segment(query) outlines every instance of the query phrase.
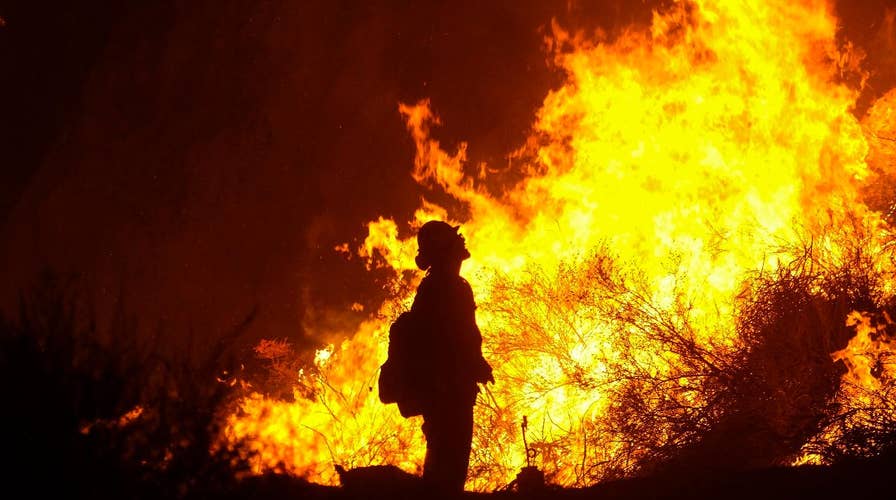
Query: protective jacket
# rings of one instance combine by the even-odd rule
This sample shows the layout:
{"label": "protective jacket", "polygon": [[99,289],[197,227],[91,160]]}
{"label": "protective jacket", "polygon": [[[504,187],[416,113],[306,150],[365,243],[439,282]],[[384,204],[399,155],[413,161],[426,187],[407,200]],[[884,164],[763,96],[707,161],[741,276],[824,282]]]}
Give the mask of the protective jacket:
{"label": "protective jacket", "polygon": [[491,368],[483,357],[481,350],[482,338],[475,319],[476,306],[471,288],[468,282],[460,276],[448,273],[444,274],[431,273],[425,277],[419,285],[412,309],[420,322],[419,334],[424,337],[422,344],[426,347],[422,357],[426,372],[425,377],[431,401],[438,406],[455,401],[468,401],[478,390],[477,383],[483,383],[491,378]]}

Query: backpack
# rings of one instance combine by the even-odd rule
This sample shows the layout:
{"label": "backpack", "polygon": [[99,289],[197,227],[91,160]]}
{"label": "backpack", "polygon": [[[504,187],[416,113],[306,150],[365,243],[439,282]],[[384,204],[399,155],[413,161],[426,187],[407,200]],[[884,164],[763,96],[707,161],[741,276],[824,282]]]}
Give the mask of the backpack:
{"label": "backpack", "polygon": [[423,336],[419,333],[420,319],[411,311],[405,311],[390,325],[388,353],[387,360],[381,365],[378,381],[379,397],[382,403],[387,404],[396,403],[402,416],[407,417],[421,415],[426,392],[423,386],[425,378],[422,368],[423,353],[422,344]]}

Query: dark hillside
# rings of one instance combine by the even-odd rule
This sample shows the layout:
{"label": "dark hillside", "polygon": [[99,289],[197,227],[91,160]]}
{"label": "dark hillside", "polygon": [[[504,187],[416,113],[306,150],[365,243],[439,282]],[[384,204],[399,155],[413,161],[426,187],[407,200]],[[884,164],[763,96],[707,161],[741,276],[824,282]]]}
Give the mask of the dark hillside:
{"label": "dark hillside", "polygon": [[[653,477],[614,481],[580,489],[547,488],[542,491],[504,491],[488,493],[465,492],[462,498],[477,499],[565,499],[588,500],[610,499],[633,500],[686,498],[693,500],[729,499],[772,500],[798,499],[817,500],[831,498],[891,498],[887,493],[892,487],[892,472],[896,463],[893,456],[831,466],[811,466],[768,468],[727,475],[696,474],[690,477]],[[392,472],[378,470],[379,474],[371,474],[363,481],[344,488],[315,485],[296,478],[272,475],[256,477],[244,481],[233,491],[234,499],[343,499],[348,500],[374,498],[432,498],[431,494],[416,490],[412,480],[396,478]]]}

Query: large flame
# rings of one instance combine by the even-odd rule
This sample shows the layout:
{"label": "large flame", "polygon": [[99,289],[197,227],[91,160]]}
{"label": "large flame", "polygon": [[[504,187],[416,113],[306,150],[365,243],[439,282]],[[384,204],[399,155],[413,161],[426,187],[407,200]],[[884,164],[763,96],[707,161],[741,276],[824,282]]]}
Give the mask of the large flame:
{"label": "large flame", "polygon": [[[476,295],[486,354],[494,366],[496,383],[481,394],[468,488],[483,490],[506,485],[526,461],[518,422],[526,415],[530,423],[529,440],[540,446],[542,464],[554,482],[566,485],[588,483],[589,470],[621,449],[602,419],[615,383],[610,374],[622,338],[638,336],[607,316],[605,296],[579,301],[567,295],[586,289],[571,282],[603,275],[637,277],[639,300],[655,311],[677,311],[698,344],[722,350],[735,345],[736,300],[746,278],[760,269],[772,269],[795,258],[784,249],[809,234],[836,256],[839,241],[823,237],[826,228],[857,224],[875,236],[888,228],[880,213],[865,206],[860,190],[871,172],[866,161],[868,142],[851,110],[858,91],[844,84],[857,59],[835,39],[837,21],[826,1],[761,1],[690,0],[655,14],[648,31],[630,30],[616,40],[595,40],[567,33],[555,25],[551,41],[558,65],[566,72],[566,83],[545,97],[528,142],[512,155],[523,180],[511,186],[495,186],[487,174],[468,175],[465,145],[447,153],[430,134],[439,121],[427,102],[399,106],[417,148],[413,177],[422,184],[443,189],[465,207],[465,221],[435,204],[424,203],[409,224],[412,229],[433,217],[461,223],[472,257],[462,268]],[[316,363],[297,374],[297,401],[285,402],[251,394],[228,420],[227,436],[254,449],[256,470],[285,470],[321,483],[337,483],[334,464],[350,467],[388,463],[419,473],[425,446],[418,418],[402,419],[394,406],[382,406],[375,391],[378,368],[385,359],[389,319],[409,303],[420,276],[413,261],[417,245],[412,237],[402,238],[396,221],[384,219],[369,223],[369,236],[358,252],[373,264],[395,270],[398,296],[346,340],[314,358]],[[555,307],[548,299],[562,298],[569,311],[562,323],[533,325],[527,332],[507,323],[507,289],[539,275],[561,283],[527,305],[534,311]],[[677,360],[660,345],[641,347],[638,355],[655,375],[669,369]],[[598,254],[614,264],[595,264]]]}

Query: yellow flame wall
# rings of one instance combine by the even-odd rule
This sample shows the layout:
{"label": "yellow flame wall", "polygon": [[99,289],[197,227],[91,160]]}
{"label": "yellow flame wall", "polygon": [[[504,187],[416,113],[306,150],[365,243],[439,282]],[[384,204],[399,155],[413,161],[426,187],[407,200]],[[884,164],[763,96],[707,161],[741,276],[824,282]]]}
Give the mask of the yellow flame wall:
{"label": "yellow flame wall", "polygon": [[[656,13],[648,32],[631,30],[617,40],[599,41],[553,29],[556,63],[566,72],[566,84],[547,95],[535,119],[531,139],[514,155],[527,178],[495,195],[484,186],[491,180],[465,175],[465,145],[451,154],[429,135],[437,120],[427,102],[399,107],[417,147],[413,175],[419,183],[438,186],[469,207],[469,220],[460,221],[473,257],[463,267],[483,312],[478,316],[487,350],[506,329],[491,311],[490,280],[498,274],[511,279],[533,267],[552,270],[602,244],[645,274],[653,302],[663,308],[681,292],[693,302],[692,320],[703,328],[699,335],[734,335],[734,298],[747,274],[791,258],[775,250],[797,238],[800,231],[817,232],[853,217],[882,229],[878,214],[865,209],[857,193],[868,172],[866,139],[850,111],[857,91],[839,83],[851,56],[835,44],[836,19],[823,1],[678,1],[666,12]],[[419,473],[425,448],[418,419],[402,420],[395,407],[380,404],[375,390],[378,366],[385,360],[388,322],[397,304],[384,304],[383,318],[365,324],[316,367],[302,373],[297,383],[314,388],[317,398],[289,403],[253,395],[229,418],[227,434],[232,441],[245,440],[258,452],[257,470],[283,469],[323,483],[335,483],[334,462],[348,467],[388,463]],[[548,356],[502,354],[494,357],[496,382],[477,411],[478,431],[468,488],[487,489],[505,485],[525,463],[518,425],[524,414],[539,425],[531,439],[571,441],[590,420],[599,419],[603,404],[599,392],[564,383],[565,372]],[[395,221],[375,220],[360,254],[399,273],[414,271],[415,241],[400,238]],[[580,337],[561,344],[588,375],[600,383],[603,372],[594,353],[609,350],[606,326],[598,319],[575,327]],[[549,394],[528,392],[524,385],[502,382],[519,376],[520,366],[562,388]],[[574,484],[582,477],[573,470],[582,454],[554,461],[559,469],[547,471],[561,484]],[[425,203],[410,222],[413,228],[430,218],[448,218],[446,209]],[[405,294],[396,302],[407,305],[412,296]]]}

